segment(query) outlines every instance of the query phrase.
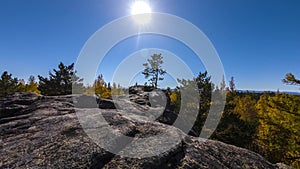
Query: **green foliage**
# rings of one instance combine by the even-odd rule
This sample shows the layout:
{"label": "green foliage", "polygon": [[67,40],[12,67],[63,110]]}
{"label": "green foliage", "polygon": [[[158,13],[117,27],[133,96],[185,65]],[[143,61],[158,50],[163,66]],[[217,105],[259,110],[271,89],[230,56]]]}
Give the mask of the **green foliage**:
{"label": "green foliage", "polygon": [[18,84],[18,80],[17,78],[13,78],[11,73],[10,75],[6,70],[2,75],[0,79],[0,97],[5,97],[9,95],[13,94],[18,91],[19,86]]}
{"label": "green foliage", "polygon": [[300,80],[295,78],[295,77],[292,73],[288,73],[284,76],[286,77],[282,80],[283,82],[283,83],[291,85],[300,85]]}
{"label": "green foliage", "polygon": [[213,139],[237,146],[250,149],[253,147],[256,136],[256,129],[258,125],[257,118],[256,119],[257,112],[255,107],[256,105],[256,100],[252,98],[250,93],[247,94],[235,92],[227,92],[227,100],[222,117],[219,124],[217,128],[211,137]]}
{"label": "green foliage", "polygon": [[234,101],[235,105],[234,110],[233,108],[234,113],[239,115],[241,120],[246,121],[251,121],[256,122],[257,120],[257,116],[256,101],[252,99],[250,95],[245,95],[247,96],[237,96],[235,97],[233,103]]}
{"label": "green foliage", "polygon": [[54,74],[50,72],[49,73],[49,78],[41,77],[43,76],[38,76],[39,80],[39,83],[38,90],[40,90],[42,95],[65,95],[72,94],[72,84],[76,85],[77,87],[75,88],[79,89],[80,87],[83,88],[83,84],[81,83],[82,79],[80,79],[75,75],[75,71],[73,70],[74,66],[74,63],[68,66],[65,66],[61,61],[58,66],[58,70],[54,69],[53,68]]}
{"label": "green foliage", "polygon": [[257,105],[259,117],[258,138],[257,142],[264,152],[264,154],[270,161],[275,162],[283,162],[290,165],[294,166],[296,168],[300,168],[300,103],[300,96],[296,96],[283,94],[278,94],[275,96],[269,96],[265,95],[261,97]]}
{"label": "green foliage", "polygon": [[[227,100],[225,109],[218,127],[211,137],[212,138],[220,141],[249,149],[261,153],[268,159],[273,162],[282,162],[299,168],[299,143],[300,129],[299,125],[300,96],[281,95],[272,93],[265,93],[261,94],[248,92],[242,93],[236,92],[233,84],[229,90],[233,92],[227,92]],[[211,99],[212,92],[221,93],[225,87],[225,83],[220,85],[222,90],[215,90],[210,78],[206,72],[202,73],[200,72],[198,76],[192,80],[178,80],[181,85],[180,88],[172,91],[170,89],[166,90],[170,97],[171,105],[176,105],[175,112],[179,112],[181,100],[181,91],[191,87],[199,92],[200,104],[194,106],[194,102],[186,103],[187,110],[195,110],[199,108],[197,119],[193,127],[194,131],[199,134],[202,129],[210,108],[212,104]],[[97,94],[98,93],[103,97],[110,97],[111,94],[116,95],[120,94],[115,83],[110,87],[104,81],[102,76],[99,76],[94,85]],[[189,114],[183,110],[184,114],[180,117],[189,117]],[[189,97],[188,93],[185,97]],[[111,88],[111,93],[109,93]]]}
{"label": "green foliage", "polygon": [[227,143],[246,148],[261,154],[270,161],[274,163],[281,162],[292,166],[296,168],[300,168],[300,103],[300,96],[281,94],[277,93],[277,94],[268,92],[264,93],[253,93],[247,92],[243,93],[235,92],[227,92],[227,101],[222,118],[216,130],[211,138]]}
{"label": "green foliage", "polygon": [[214,88],[214,84],[211,81],[211,76],[208,76],[208,74],[206,70],[204,73],[199,73],[195,80],[198,88],[200,90],[199,92],[200,96],[199,113],[197,117],[197,119],[194,126],[194,130],[198,133],[200,133],[208,114],[211,104],[211,98],[212,92]]}
{"label": "green foliage", "polygon": [[34,76],[30,76],[27,84],[24,80],[19,80],[16,78],[12,78],[12,74],[7,74],[9,73],[5,71],[2,75],[0,81],[0,97],[4,97],[15,93],[16,92],[32,92],[40,94],[40,92],[38,89],[38,84],[35,80]]}
{"label": "green foliage", "polygon": [[161,65],[163,64],[163,56],[162,58],[161,54],[153,54],[151,57],[151,59],[147,59],[147,63],[143,64],[143,65],[145,68],[143,72],[142,72],[145,76],[145,78],[149,78],[150,77],[149,81],[151,85],[157,88],[159,79],[160,80],[161,80],[165,79],[162,77],[166,72],[162,67]]}
{"label": "green foliage", "polygon": [[[179,90],[183,90],[186,88],[194,88],[194,90],[190,90],[188,91],[198,92],[200,100],[195,101],[195,98],[192,98],[186,99],[191,101],[191,104],[187,103],[187,109],[190,110],[196,109],[199,110],[194,124],[193,129],[197,134],[200,134],[202,128],[209,112],[209,110],[211,103],[211,98],[212,92],[214,88],[214,84],[211,82],[211,78],[206,71],[203,73],[199,73],[197,77],[192,80],[188,80],[182,79],[183,80],[178,79],[178,81],[181,85]],[[188,97],[194,94],[187,94],[183,97]],[[198,105],[194,105],[195,102],[199,103]],[[190,118],[195,118],[193,117],[192,117]]]}
{"label": "green foliage", "polygon": [[257,123],[242,120],[239,114],[236,114],[227,112],[222,115],[222,116],[221,120],[217,128],[211,137],[211,139],[222,141],[222,142],[249,149],[253,143],[253,142],[255,138]]}

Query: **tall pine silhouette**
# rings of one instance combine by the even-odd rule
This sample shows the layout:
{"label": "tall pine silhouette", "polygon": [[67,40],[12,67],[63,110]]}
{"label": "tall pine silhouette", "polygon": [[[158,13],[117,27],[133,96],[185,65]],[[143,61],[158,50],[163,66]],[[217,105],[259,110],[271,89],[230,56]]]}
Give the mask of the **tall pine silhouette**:
{"label": "tall pine silhouette", "polygon": [[73,82],[77,86],[83,86],[82,81],[82,79],[81,79],[75,75],[74,67],[74,63],[71,63],[73,64],[66,66],[61,61],[58,66],[58,70],[54,69],[53,68],[54,73],[49,72],[49,78],[46,78],[39,75],[38,77],[39,79],[39,84],[38,88],[41,92],[42,95],[67,95],[72,93],[72,86]]}

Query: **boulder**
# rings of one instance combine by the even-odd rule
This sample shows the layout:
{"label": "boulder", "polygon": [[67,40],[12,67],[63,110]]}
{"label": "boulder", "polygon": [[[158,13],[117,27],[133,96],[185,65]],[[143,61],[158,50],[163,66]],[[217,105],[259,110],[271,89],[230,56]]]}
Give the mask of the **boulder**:
{"label": "boulder", "polygon": [[116,109],[115,104],[113,101],[114,100],[108,99],[99,99],[98,106],[100,109]]}

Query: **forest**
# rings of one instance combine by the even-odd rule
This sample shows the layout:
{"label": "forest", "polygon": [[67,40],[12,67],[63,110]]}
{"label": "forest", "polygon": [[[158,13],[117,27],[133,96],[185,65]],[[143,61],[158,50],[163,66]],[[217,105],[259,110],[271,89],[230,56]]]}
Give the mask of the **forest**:
{"label": "forest", "polygon": [[[199,93],[201,100],[199,104],[199,110],[196,122],[194,123],[193,130],[198,134],[200,133],[208,114],[209,108],[213,104],[210,97],[212,93],[220,93],[220,97],[223,92],[226,96],[226,103],[223,111],[221,120],[217,128],[211,136],[210,139],[216,140],[251,150],[260,154],[271,162],[276,163],[281,162],[287,164],[296,168],[300,168],[300,96],[276,92],[265,92],[261,93],[242,91],[237,91],[233,77],[229,80],[229,85],[223,80],[221,84],[212,84],[210,75],[206,72],[199,72],[198,76],[194,79],[199,89],[203,89]],[[102,75],[98,76],[92,85],[88,86],[83,84],[83,79],[77,76],[74,70],[74,64],[68,65],[59,62],[58,68],[49,73],[49,77],[38,76],[38,81],[31,75],[26,83],[25,80],[19,79],[6,71],[2,73],[0,80],[0,97],[6,97],[17,92],[33,92],[47,96],[60,95],[66,95],[74,93],[98,94],[103,98],[110,98],[115,95],[123,95],[125,88],[115,83],[105,82]],[[165,89],[170,99],[170,106],[174,112],[178,113],[180,109],[181,95],[180,91],[182,87],[187,86],[189,82],[185,80],[178,81],[182,86],[174,89]],[[287,84],[294,85],[299,85],[300,81],[293,76],[290,72],[282,81]],[[147,64],[145,70],[144,74],[150,76],[151,70]],[[158,80],[162,80],[162,78],[154,79],[156,87]]]}

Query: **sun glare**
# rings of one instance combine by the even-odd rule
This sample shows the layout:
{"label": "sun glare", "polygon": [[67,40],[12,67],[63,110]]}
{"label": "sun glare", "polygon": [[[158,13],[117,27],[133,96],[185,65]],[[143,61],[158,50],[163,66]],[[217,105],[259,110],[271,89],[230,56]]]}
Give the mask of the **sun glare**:
{"label": "sun glare", "polygon": [[135,1],[131,7],[131,15],[132,15],[134,20],[139,24],[143,24],[141,25],[148,23],[151,19],[151,8],[149,4],[147,2],[143,1]]}

